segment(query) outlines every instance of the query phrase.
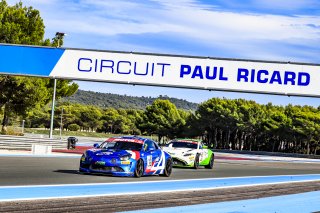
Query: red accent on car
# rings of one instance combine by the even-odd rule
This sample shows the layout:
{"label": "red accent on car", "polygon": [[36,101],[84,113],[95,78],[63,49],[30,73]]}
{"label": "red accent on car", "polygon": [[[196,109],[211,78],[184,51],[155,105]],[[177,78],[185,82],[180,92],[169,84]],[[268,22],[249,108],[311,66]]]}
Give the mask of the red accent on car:
{"label": "red accent on car", "polygon": [[131,151],[135,153],[135,160],[141,159],[140,158],[140,152],[138,151]]}
{"label": "red accent on car", "polygon": [[188,143],[197,144],[199,143],[195,141],[183,140],[178,140],[175,142],[181,142]]}
{"label": "red accent on car", "polygon": [[124,142],[130,142],[142,144],[145,142],[142,140],[136,139],[132,139],[118,138],[110,138],[105,141],[107,142],[115,142],[119,141]]}

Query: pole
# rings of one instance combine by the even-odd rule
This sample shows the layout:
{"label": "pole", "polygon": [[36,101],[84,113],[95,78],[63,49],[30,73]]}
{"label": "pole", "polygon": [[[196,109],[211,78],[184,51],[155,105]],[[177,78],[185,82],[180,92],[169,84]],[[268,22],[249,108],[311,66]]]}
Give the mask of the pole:
{"label": "pole", "polygon": [[63,120],[63,109],[62,107],[61,115],[60,128],[60,139],[62,139],[62,135],[63,123],[62,124]]}
{"label": "pole", "polygon": [[56,88],[56,81],[58,80],[54,79],[54,89],[53,93],[52,102],[51,114],[50,129],[49,137],[50,139],[54,138],[51,136],[53,136],[52,132],[53,134],[53,128],[54,112],[55,104]]}
{"label": "pole", "polygon": [[[51,117],[50,125],[50,129],[49,138],[52,139],[53,137],[53,126],[54,114],[55,104],[56,88],[56,83],[57,81],[54,77],[54,88],[52,100]],[[57,43],[57,47],[60,47],[60,39],[63,39],[63,35],[64,36],[67,34],[60,32],[56,32]]]}
{"label": "pole", "polygon": [[22,134],[24,134],[24,130],[25,120],[22,120]]}

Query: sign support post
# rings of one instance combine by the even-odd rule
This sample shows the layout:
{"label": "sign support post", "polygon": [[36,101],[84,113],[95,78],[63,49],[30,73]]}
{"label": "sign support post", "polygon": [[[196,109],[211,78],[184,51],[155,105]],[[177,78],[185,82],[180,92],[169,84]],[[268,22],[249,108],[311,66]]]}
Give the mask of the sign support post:
{"label": "sign support post", "polygon": [[50,129],[49,138],[52,139],[53,137],[53,128],[54,114],[55,104],[56,88],[56,84],[57,80],[58,79],[54,78],[54,87],[52,101],[51,116],[50,125]]}

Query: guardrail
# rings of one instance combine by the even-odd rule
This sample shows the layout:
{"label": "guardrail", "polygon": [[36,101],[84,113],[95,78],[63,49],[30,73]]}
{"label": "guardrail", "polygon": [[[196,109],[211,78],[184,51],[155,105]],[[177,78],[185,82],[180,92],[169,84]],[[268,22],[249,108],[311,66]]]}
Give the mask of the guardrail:
{"label": "guardrail", "polygon": [[22,136],[21,136],[0,135],[0,149],[11,150],[32,150],[32,145],[45,145],[52,146],[52,149],[67,149],[67,141],[65,140],[54,139],[42,138],[33,138]]}
{"label": "guardrail", "polygon": [[215,152],[229,153],[242,154],[260,155],[274,156],[285,157],[305,158],[316,159],[320,159],[320,155],[309,155],[305,154],[287,153],[275,152],[257,151],[253,151],[239,150],[235,150],[217,149],[211,149]]}

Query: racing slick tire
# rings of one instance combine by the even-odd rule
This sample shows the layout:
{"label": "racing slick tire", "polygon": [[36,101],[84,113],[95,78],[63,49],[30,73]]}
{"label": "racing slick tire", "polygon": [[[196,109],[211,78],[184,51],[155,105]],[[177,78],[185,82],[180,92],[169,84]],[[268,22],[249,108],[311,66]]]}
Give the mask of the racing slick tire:
{"label": "racing slick tire", "polygon": [[134,176],[138,178],[139,178],[143,175],[144,171],[144,164],[142,159],[139,159],[136,164],[136,166],[134,172]]}
{"label": "racing slick tire", "polygon": [[209,169],[213,169],[214,163],[214,155],[212,154],[208,165],[205,166],[205,168]]}
{"label": "racing slick tire", "polygon": [[89,175],[91,173],[86,172],[78,171],[78,174],[83,175]]}
{"label": "racing slick tire", "polygon": [[78,174],[85,175],[86,175],[91,173],[85,171],[80,168],[79,167]]}
{"label": "racing slick tire", "polygon": [[199,154],[197,154],[194,161],[194,169],[198,169],[199,167],[199,158],[200,158]]}
{"label": "racing slick tire", "polygon": [[172,171],[172,160],[170,157],[166,162],[163,174],[160,174],[160,176],[169,177],[171,175]]}

